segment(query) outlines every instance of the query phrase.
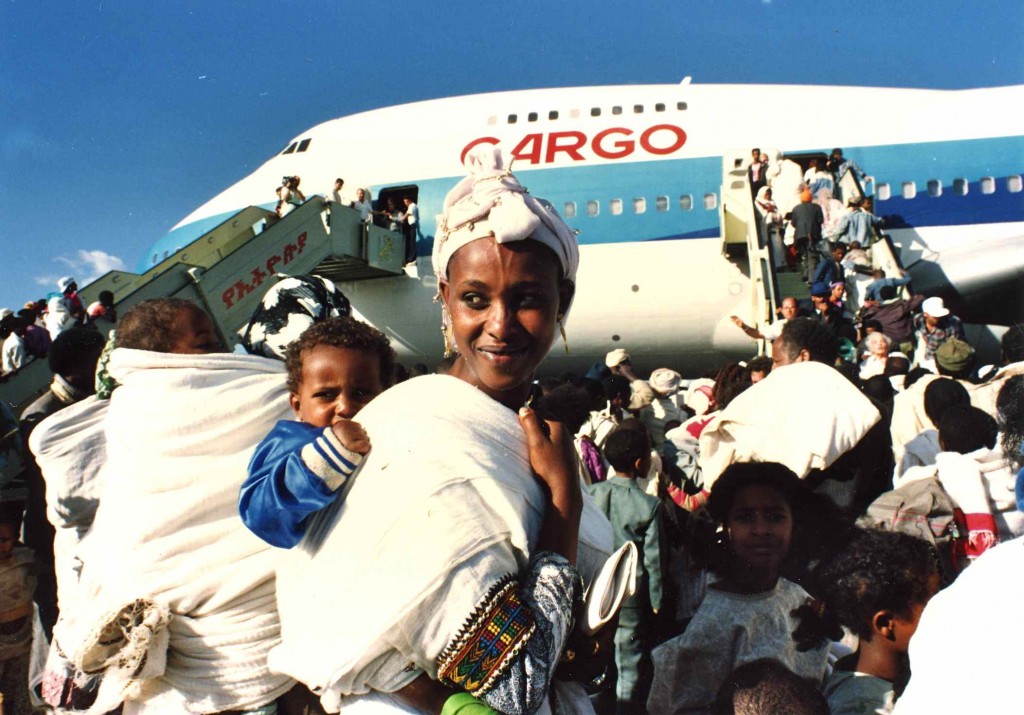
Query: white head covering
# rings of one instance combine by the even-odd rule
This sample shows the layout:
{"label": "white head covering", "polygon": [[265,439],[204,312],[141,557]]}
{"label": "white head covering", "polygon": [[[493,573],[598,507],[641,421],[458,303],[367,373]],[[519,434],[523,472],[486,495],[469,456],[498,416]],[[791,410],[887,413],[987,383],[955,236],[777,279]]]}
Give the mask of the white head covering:
{"label": "white head covering", "polygon": [[668,368],[658,368],[652,372],[648,381],[652,388],[662,396],[668,396],[673,394],[679,390],[681,379],[681,375],[677,372]]}
{"label": "white head covering", "polygon": [[68,287],[76,282],[73,276],[65,276],[60,278],[57,282],[57,286],[60,292],[66,291]]}
{"label": "white head covering", "polygon": [[933,317],[938,318],[948,316],[950,311],[945,306],[942,297],[931,297],[922,302],[921,306],[922,312]]}
{"label": "white head covering", "polygon": [[564,276],[574,282],[579,262],[578,246],[574,231],[564,222],[550,203],[532,196],[505,167],[500,148],[482,145],[468,154],[464,162],[470,174],[453,188],[445,198],[443,215],[439,218],[437,236],[434,243],[432,258],[433,270],[440,280],[447,278],[449,260],[459,248],[477,239],[492,236],[499,243],[533,239],[552,249],[559,260]]}
{"label": "white head covering", "polygon": [[621,348],[619,349],[615,349],[607,353],[605,360],[606,366],[610,368],[614,367],[630,359],[630,357],[627,351]]}

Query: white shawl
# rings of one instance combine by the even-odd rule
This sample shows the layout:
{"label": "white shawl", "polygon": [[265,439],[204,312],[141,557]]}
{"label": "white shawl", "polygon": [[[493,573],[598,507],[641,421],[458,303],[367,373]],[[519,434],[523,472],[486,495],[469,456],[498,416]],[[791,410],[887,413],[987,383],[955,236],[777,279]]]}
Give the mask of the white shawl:
{"label": "white shawl", "polygon": [[59,606],[62,611],[72,607],[82,566],[78,546],[92,524],[98,504],[99,490],[99,472],[106,460],[106,444],[104,426],[109,401],[92,396],[59,411],[42,421],[30,435],[29,445],[44,478],[46,489],[47,518],[55,528],[54,554]]}
{"label": "white shawl", "polygon": [[[119,349],[112,354],[109,373],[122,385],[113,393],[106,419],[107,461],[101,473],[100,504],[92,530],[83,543],[82,598],[55,629],[55,641],[75,665],[97,656],[97,626],[134,603],[147,633],[135,650],[146,647],[146,680],[136,683],[132,673],[117,665],[121,653],[113,653],[95,710],[124,698],[161,703],[146,711],[209,712],[257,707],[272,701],[292,686],[287,677],[270,673],[266,654],[279,640],[279,622],[274,604],[274,550],[248,531],[239,518],[237,500],[252,451],[278,420],[289,416],[282,362],[234,354],[182,355]],[[153,667],[162,660],[164,639],[163,609],[170,615],[166,668]]]}
{"label": "white shawl", "polygon": [[[370,436],[373,447],[343,504],[320,513],[302,543],[284,555],[278,574],[278,601],[282,625],[282,644],[271,653],[271,666],[311,686],[329,712],[351,707],[368,708],[369,700],[343,697],[375,691],[392,692],[414,679],[420,670],[436,678],[436,658],[497,580],[525,568],[542,521],[545,498],[530,468],[525,438],[516,414],[459,379],[446,376],[425,376],[400,384],[375,399],[357,417]],[[586,581],[612,552],[611,526],[586,495],[580,531],[579,568]]]}
{"label": "white shawl", "polygon": [[767,461],[782,463],[803,478],[813,469],[825,469],[857,444],[881,418],[871,401],[835,369],[817,362],[802,362],[774,370],[765,378],[743,392],[702,431],[700,439],[700,464],[707,490],[732,462]]}

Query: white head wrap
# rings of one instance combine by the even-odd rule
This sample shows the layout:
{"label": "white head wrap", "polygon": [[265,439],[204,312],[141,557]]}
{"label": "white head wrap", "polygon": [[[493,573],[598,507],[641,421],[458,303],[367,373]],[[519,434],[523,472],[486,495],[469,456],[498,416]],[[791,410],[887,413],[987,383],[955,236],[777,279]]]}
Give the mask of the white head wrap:
{"label": "white head wrap", "polygon": [[658,368],[652,372],[648,381],[652,388],[662,396],[668,396],[673,394],[679,390],[681,379],[681,375],[677,372],[668,368]]}
{"label": "white head wrap", "polygon": [[574,231],[564,222],[550,203],[532,196],[505,167],[500,148],[482,145],[466,155],[465,164],[470,174],[457,184],[446,196],[443,215],[439,218],[437,236],[433,245],[432,263],[435,274],[441,279],[447,279],[449,260],[459,248],[477,239],[493,236],[499,244],[531,238],[550,248],[558,258],[565,277],[574,282],[579,262],[578,246]]}
{"label": "white head wrap", "polygon": [[630,360],[630,357],[627,351],[623,349],[615,349],[607,353],[605,360],[606,366],[610,368],[614,367],[622,363]]}

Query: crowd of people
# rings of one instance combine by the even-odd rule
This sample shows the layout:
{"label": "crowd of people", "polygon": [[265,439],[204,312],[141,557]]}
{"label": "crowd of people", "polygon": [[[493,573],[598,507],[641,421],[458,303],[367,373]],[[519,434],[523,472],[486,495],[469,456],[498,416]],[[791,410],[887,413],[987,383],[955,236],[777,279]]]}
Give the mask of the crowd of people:
{"label": "crowd of people", "polygon": [[[494,147],[474,154],[472,174],[449,193],[432,254],[447,354],[432,374],[425,365],[403,368],[384,334],[350,316],[350,303],[330,281],[316,276],[291,276],[272,286],[241,334],[240,349],[226,353],[210,317],[194,303],[169,297],[142,302],[123,313],[111,335],[80,325],[63,330],[50,345],[51,391],[22,416],[24,452],[39,478],[25,505],[0,508],[0,689],[8,712],[29,712],[33,696],[55,712],[311,714],[338,711],[452,713],[912,713],[942,710],[963,652],[985,652],[987,666],[956,682],[957,698],[1007,704],[1016,633],[1014,592],[1024,556],[1024,325],[1013,326],[1002,338],[1001,364],[979,373],[960,326],[936,298],[915,297],[880,317],[906,278],[876,276],[856,322],[843,316],[843,291],[782,301],[780,321],[757,330],[735,319],[749,336],[770,341],[771,354],[685,378],[669,366],[642,372],[624,347],[611,350],[585,373],[535,379],[549,348],[569,331],[579,254],[575,235],[548,203],[525,192]],[[620,610],[593,621],[594,593],[627,544],[637,554]],[[51,545],[18,543],[41,513]],[[978,609],[1004,630],[973,628]],[[46,646],[31,683],[30,652]]]}
{"label": "crowd of people", "polygon": [[[423,238],[420,222],[419,209],[412,195],[401,196],[399,207],[399,199],[389,196],[384,201],[384,205],[375,210],[369,190],[359,187],[353,196],[346,192],[344,178],[335,178],[332,189],[323,194],[325,200],[357,210],[363,223],[375,225],[402,234],[405,239],[405,263],[414,262],[416,255],[416,241]],[[278,218],[282,218],[307,200],[299,188],[302,179],[297,176],[285,176],[276,191],[278,198],[275,211]]]}

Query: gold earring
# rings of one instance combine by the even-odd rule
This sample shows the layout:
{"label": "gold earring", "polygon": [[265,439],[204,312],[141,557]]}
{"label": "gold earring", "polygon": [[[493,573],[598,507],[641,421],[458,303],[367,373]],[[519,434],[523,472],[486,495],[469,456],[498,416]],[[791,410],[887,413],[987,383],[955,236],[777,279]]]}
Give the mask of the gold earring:
{"label": "gold earring", "polygon": [[564,325],[562,321],[562,317],[559,315],[558,324],[560,332],[563,342],[566,354],[569,355],[569,347],[567,341],[567,337]]}

